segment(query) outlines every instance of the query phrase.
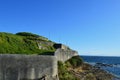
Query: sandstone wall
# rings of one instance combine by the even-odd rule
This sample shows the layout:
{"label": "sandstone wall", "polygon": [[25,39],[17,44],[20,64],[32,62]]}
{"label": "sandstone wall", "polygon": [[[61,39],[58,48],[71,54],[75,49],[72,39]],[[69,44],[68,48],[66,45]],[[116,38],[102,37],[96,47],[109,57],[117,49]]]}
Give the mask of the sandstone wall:
{"label": "sandstone wall", "polygon": [[44,55],[46,56],[39,55],[41,56],[35,55],[26,55],[10,54],[0,54],[0,80],[40,80],[40,78],[44,77],[45,75],[47,79],[45,80],[58,80],[57,75],[58,75],[57,68],[57,62],[56,57],[52,56],[48,56]]}

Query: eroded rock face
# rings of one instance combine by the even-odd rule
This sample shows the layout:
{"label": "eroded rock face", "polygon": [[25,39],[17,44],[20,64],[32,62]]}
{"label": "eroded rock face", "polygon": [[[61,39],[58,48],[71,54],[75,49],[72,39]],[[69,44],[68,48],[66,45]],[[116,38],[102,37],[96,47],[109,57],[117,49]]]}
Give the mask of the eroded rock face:
{"label": "eroded rock face", "polygon": [[52,56],[46,56],[30,55],[32,56],[28,55],[24,55],[8,54],[0,54],[0,80],[39,80],[43,78],[46,78],[46,80],[58,80],[57,63],[56,57]]}

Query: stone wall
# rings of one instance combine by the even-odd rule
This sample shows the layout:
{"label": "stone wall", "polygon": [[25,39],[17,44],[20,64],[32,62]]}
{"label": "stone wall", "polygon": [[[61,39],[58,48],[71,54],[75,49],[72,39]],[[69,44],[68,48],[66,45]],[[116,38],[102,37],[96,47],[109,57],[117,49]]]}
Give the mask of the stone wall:
{"label": "stone wall", "polygon": [[26,55],[10,54],[0,54],[0,80],[42,80],[40,79],[44,77],[48,78],[44,80],[58,80],[57,64],[57,62],[56,57],[52,56],[45,56],[39,55],[41,56],[35,55]]}
{"label": "stone wall", "polygon": [[[77,52],[73,50],[69,50],[61,49],[60,48],[56,50],[53,56],[43,55],[30,55],[14,54],[0,54],[0,80],[59,80],[58,77],[58,72],[57,61],[61,61],[64,62],[74,56],[78,55],[78,53]],[[46,79],[41,79],[44,78]]]}
{"label": "stone wall", "polygon": [[58,61],[60,61],[64,62],[74,56],[77,56],[78,54],[78,52],[73,50],[69,50],[61,49],[60,48],[56,50],[54,55],[55,55]]}

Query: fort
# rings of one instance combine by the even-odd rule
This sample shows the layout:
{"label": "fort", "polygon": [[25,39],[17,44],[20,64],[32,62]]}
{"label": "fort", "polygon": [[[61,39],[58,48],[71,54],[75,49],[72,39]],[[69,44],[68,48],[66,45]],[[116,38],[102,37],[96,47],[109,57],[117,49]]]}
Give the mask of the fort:
{"label": "fort", "polygon": [[57,62],[60,61],[64,62],[74,56],[78,55],[78,53],[76,51],[72,50],[67,47],[63,45],[58,44],[56,45],[55,45],[57,49],[56,50],[54,53],[54,55],[33,55],[17,54],[0,54],[0,80],[59,80],[58,71],[58,69]]}

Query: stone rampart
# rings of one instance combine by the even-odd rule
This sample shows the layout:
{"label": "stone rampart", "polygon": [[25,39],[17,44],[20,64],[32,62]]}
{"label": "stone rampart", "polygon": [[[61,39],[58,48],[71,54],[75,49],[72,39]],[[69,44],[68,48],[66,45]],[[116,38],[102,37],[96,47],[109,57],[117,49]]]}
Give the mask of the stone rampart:
{"label": "stone rampart", "polygon": [[60,48],[56,50],[54,55],[55,55],[58,61],[60,61],[64,62],[74,56],[77,56],[78,54],[78,52],[73,50],[69,50],[61,49]]}
{"label": "stone rampart", "polygon": [[[45,55],[46,56],[39,55],[41,56],[35,55],[26,55],[10,54],[0,54],[0,80],[58,80],[57,63],[56,57],[54,56],[47,56]],[[46,78],[47,79],[42,79],[42,78]]]}
{"label": "stone rampart", "polygon": [[30,55],[14,54],[0,54],[0,80],[59,80],[58,76],[58,72],[57,61],[61,61],[64,62],[74,56],[78,55],[78,53],[76,51],[72,50],[60,49],[60,48],[56,50],[53,56],[43,55]]}

